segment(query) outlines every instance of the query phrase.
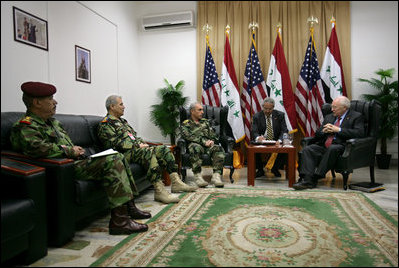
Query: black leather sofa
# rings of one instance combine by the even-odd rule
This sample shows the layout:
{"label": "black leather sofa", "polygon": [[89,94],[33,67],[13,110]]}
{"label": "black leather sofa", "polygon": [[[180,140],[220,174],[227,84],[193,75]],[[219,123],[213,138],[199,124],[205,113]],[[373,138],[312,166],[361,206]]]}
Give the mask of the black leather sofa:
{"label": "black leather sofa", "polygon": [[[96,181],[90,181],[78,180],[74,178],[73,164],[73,160],[65,158],[61,159],[34,159],[12,151],[9,139],[10,132],[12,125],[25,114],[22,112],[1,112],[1,136],[2,156],[6,156],[10,158],[22,160],[46,168],[47,205],[48,219],[48,244],[52,246],[61,246],[74,237],[75,230],[84,226],[99,216],[109,212],[109,206],[107,197],[105,191],[100,183]],[[74,143],[85,148],[87,152],[94,153],[101,151],[102,149],[96,133],[98,123],[102,120],[102,116],[85,115],[57,114],[53,117],[60,121]],[[144,167],[134,163],[130,165],[139,193],[152,186],[146,178],[146,171]]]}
{"label": "black leather sofa", "polygon": [[16,265],[20,264],[24,265],[28,265],[47,255],[47,230],[45,178],[45,170],[44,168],[2,157],[1,160],[1,256],[1,264],[5,266]]}

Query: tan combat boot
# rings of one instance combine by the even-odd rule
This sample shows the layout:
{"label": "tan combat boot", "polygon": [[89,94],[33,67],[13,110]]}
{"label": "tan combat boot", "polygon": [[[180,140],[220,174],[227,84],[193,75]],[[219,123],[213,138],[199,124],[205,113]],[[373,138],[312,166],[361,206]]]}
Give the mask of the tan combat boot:
{"label": "tan combat boot", "polygon": [[181,181],[179,174],[176,172],[174,172],[170,174],[170,178],[172,183],[171,187],[171,191],[172,193],[183,192],[193,192],[198,188],[195,186],[190,186]]}
{"label": "tan combat boot", "polygon": [[159,181],[154,184],[155,191],[154,194],[154,199],[155,201],[159,201],[166,204],[179,202],[180,199],[177,197],[168,193],[162,181]]}
{"label": "tan combat boot", "polygon": [[224,183],[221,180],[221,174],[220,174],[216,172],[214,173],[213,173],[211,181],[211,183],[215,185],[215,187],[224,187]]}
{"label": "tan combat boot", "polygon": [[206,187],[208,184],[203,178],[201,173],[198,173],[194,174],[194,179],[195,185],[196,183],[198,187]]}

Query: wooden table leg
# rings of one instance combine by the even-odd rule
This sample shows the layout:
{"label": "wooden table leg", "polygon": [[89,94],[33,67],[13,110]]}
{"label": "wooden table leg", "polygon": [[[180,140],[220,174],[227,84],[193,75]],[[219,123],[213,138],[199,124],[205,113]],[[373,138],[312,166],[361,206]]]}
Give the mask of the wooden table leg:
{"label": "wooden table leg", "polygon": [[295,182],[295,167],[296,169],[295,160],[295,150],[293,150],[288,153],[287,166],[288,164],[288,171],[289,187],[293,187],[293,185]]}
{"label": "wooden table leg", "polygon": [[255,157],[255,153],[250,149],[248,149],[247,152],[247,185],[250,186],[254,186],[255,176],[255,163],[254,159]]}

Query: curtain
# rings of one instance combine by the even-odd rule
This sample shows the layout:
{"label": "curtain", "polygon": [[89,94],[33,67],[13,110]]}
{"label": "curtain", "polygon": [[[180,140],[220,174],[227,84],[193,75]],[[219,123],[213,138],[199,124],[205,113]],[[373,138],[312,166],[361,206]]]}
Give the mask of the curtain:
{"label": "curtain", "polygon": [[202,29],[205,24],[212,25],[212,29],[209,33],[209,40],[218,75],[220,76],[223,58],[225,39],[225,26],[230,24],[230,44],[240,91],[241,93],[245,66],[249,52],[251,41],[251,31],[248,25],[254,21],[259,25],[255,33],[256,47],[265,81],[277,33],[277,24],[281,22],[282,30],[282,42],[291,80],[293,92],[295,91],[296,85],[305,54],[306,49],[310,36],[310,24],[306,21],[311,15],[319,20],[314,26],[314,38],[316,46],[316,52],[320,70],[322,65],[327,44],[330,37],[332,15],[336,20],[336,28],[341,55],[345,81],[348,96],[351,100],[351,80],[350,5],[350,1],[236,1],[198,1],[197,33],[197,100],[201,100],[206,43],[205,33]]}

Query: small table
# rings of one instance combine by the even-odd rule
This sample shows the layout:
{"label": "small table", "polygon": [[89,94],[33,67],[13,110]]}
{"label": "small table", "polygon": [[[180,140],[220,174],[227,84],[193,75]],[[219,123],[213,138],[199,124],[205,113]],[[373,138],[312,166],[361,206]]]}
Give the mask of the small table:
{"label": "small table", "polygon": [[288,158],[286,168],[286,177],[289,181],[289,188],[295,183],[295,157],[296,149],[294,146],[290,147],[284,147],[281,145],[247,145],[247,186],[254,186],[255,178],[255,153],[288,153]]}

